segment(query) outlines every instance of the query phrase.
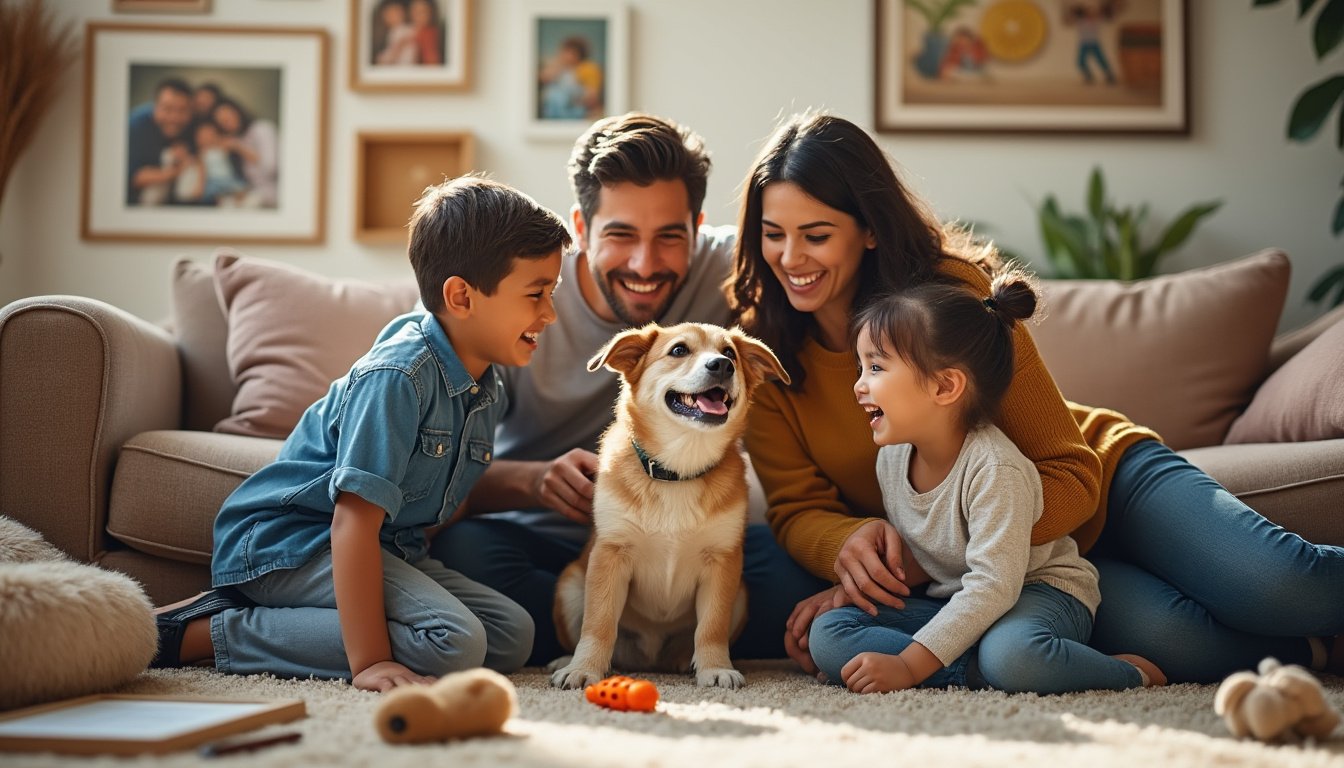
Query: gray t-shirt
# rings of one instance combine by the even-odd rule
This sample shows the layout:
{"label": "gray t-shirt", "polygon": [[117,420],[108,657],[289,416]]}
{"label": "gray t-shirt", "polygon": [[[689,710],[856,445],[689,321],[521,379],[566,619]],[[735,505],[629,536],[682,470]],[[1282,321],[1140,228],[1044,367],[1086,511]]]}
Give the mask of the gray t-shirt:
{"label": "gray t-shirt", "polygon": [[989,425],[970,431],[950,473],[934,490],[919,494],[908,481],[912,447],[908,444],[884,446],[878,453],[877,472],[887,515],[930,578],[927,595],[950,600],[913,638],[947,665],[976,643],[987,629],[1017,603],[1023,584],[1044,582],[1074,597],[1094,613],[1100,600],[1097,570],[1080,555],[1073,539],[1067,536],[1036,547],[1030,544],[1031,528],[1043,511],[1041,483],[1036,467],[997,426]]}
{"label": "gray t-shirt", "polygon": [[[588,305],[581,294],[577,271],[578,253],[567,254],[561,269],[562,280],[554,297],[557,321],[544,331],[529,366],[501,368],[510,405],[496,429],[494,455],[502,460],[549,461],[576,447],[596,451],[600,435],[612,420],[619,389],[618,375],[606,369],[588,373],[585,365],[615,334],[627,328],[625,323],[604,321]],[[725,325],[731,316],[722,287],[731,270],[736,226],[700,227],[685,281],[658,323],[666,325],[695,321]],[[491,515],[516,520],[547,533],[577,539],[586,537],[587,529],[550,510],[536,509]]]}

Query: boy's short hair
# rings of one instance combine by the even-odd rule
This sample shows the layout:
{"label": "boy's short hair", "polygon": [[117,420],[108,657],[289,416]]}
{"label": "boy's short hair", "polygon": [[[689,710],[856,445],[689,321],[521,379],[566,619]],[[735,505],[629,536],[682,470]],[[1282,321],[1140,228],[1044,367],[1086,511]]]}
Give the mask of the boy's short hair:
{"label": "boy's short hair", "polygon": [[504,184],[476,176],[464,176],[427,188],[417,203],[410,221],[409,257],[418,283],[422,302],[431,313],[443,310],[442,286],[450,277],[457,276],[487,295],[493,294],[503,279],[512,271],[514,258],[540,259],[569,246],[571,238],[560,218],[525,194]]}
{"label": "boy's short hair", "polygon": [[698,218],[703,205],[711,163],[709,155],[700,136],[686,128],[656,116],[634,112],[597,120],[576,143],[568,164],[569,178],[574,195],[585,221],[589,223],[598,208],[601,186],[630,181],[640,186],[647,186],[656,181],[681,180],[686,186],[692,220]]}

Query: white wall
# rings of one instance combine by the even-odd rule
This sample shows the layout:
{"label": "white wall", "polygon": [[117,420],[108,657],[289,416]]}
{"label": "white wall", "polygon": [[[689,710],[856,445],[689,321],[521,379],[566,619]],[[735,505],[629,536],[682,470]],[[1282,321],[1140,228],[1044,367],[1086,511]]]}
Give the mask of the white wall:
{"label": "white wall", "polygon": [[[1289,106],[1298,91],[1344,61],[1339,50],[1321,67],[1310,54],[1308,27],[1297,22],[1294,3],[1252,11],[1250,0],[1190,0],[1192,134],[1188,137],[1028,137],[881,135],[880,141],[904,167],[906,180],[943,214],[991,224],[995,238],[1025,254],[1039,247],[1032,202],[1052,191],[1068,206],[1081,207],[1085,177],[1092,164],[1102,164],[1118,202],[1148,201],[1156,218],[1167,220],[1192,202],[1221,197],[1226,203],[1164,267],[1164,272],[1213,263],[1268,246],[1284,247],[1294,260],[1294,275],[1283,327],[1298,326],[1316,313],[1301,301],[1310,282],[1339,260],[1344,242],[1329,235],[1329,223],[1344,174],[1332,119],[1312,145],[1289,144],[1283,137]],[[711,222],[734,221],[738,186],[757,149],[779,115],[819,106],[872,127],[872,3],[868,0],[631,0],[631,106],[675,118],[705,135],[716,163],[705,208]],[[361,129],[472,130],[478,139],[477,165],[561,212],[571,204],[564,169],[570,142],[528,140],[523,133],[523,105],[517,89],[526,67],[519,0],[476,0],[474,89],[461,95],[361,95],[346,89],[348,0],[215,0],[211,15],[178,17],[112,14],[109,0],[48,0],[63,19],[216,24],[323,26],[331,35],[327,242],[317,247],[241,246],[243,252],[286,261],[333,276],[382,278],[406,274],[404,254],[394,247],[368,247],[352,240],[354,134]],[[98,297],[152,320],[167,314],[169,263],[180,254],[205,260],[213,246],[86,243],[78,235],[82,64],[68,71],[61,95],[11,181],[0,215],[0,304],[28,295],[70,293]]]}

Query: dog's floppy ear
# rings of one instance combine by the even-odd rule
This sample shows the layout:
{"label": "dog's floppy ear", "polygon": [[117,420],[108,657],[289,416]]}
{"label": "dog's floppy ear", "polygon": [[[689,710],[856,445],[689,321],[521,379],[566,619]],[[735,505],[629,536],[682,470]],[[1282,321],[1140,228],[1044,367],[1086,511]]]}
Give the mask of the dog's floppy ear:
{"label": "dog's floppy ear", "polygon": [[604,366],[619,373],[628,374],[635,368],[652,347],[660,329],[656,324],[650,323],[639,329],[631,329],[618,333],[587,363],[587,370],[592,373]]}
{"label": "dog's floppy ear", "polygon": [[750,371],[753,378],[753,385],[761,382],[772,376],[780,380],[786,385],[791,382],[791,378],[771,349],[762,342],[746,334],[738,327],[734,327],[731,332],[733,341],[738,353],[739,361]]}

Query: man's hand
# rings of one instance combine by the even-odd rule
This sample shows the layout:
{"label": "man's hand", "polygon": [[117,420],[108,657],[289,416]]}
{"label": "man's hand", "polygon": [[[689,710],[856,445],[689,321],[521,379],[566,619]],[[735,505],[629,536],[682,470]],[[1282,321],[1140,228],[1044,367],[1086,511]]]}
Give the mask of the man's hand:
{"label": "man's hand", "polygon": [[377,662],[354,675],[352,683],[355,687],[364,690],[384,692],[400,686],[433,683],[436,678],[417,674],[398,662],[386,660]]}
{"label": "man's hand", "polygon": [[833,608],[848,604],[848,600],[843,590],[837,586],[822,591],[797,603],[786,624],[784,643],[787,654],[808,674],[818,674],[819,670],[810,655],[808,640],[811,624],[817,616]]}
{"label": "man's hand", "polygon": [[905,605],[900,597],[909,595],[910,591],[906,585],[902,554],[902,541],[895,527],[885,520],[874,519],[854,531],[846,540],[839,551],[834,568],[841,586],[852,603],[871,615],[877,615],[876,602],[899,610]]}
{"label": "man's hand", "polygon": [[593,480],[597,467],[597,454],[583,449],[575,448],[546,464],[538,477],[535,491],[541,506],[551,508],[567,518],[586,525],[592,524]]}

